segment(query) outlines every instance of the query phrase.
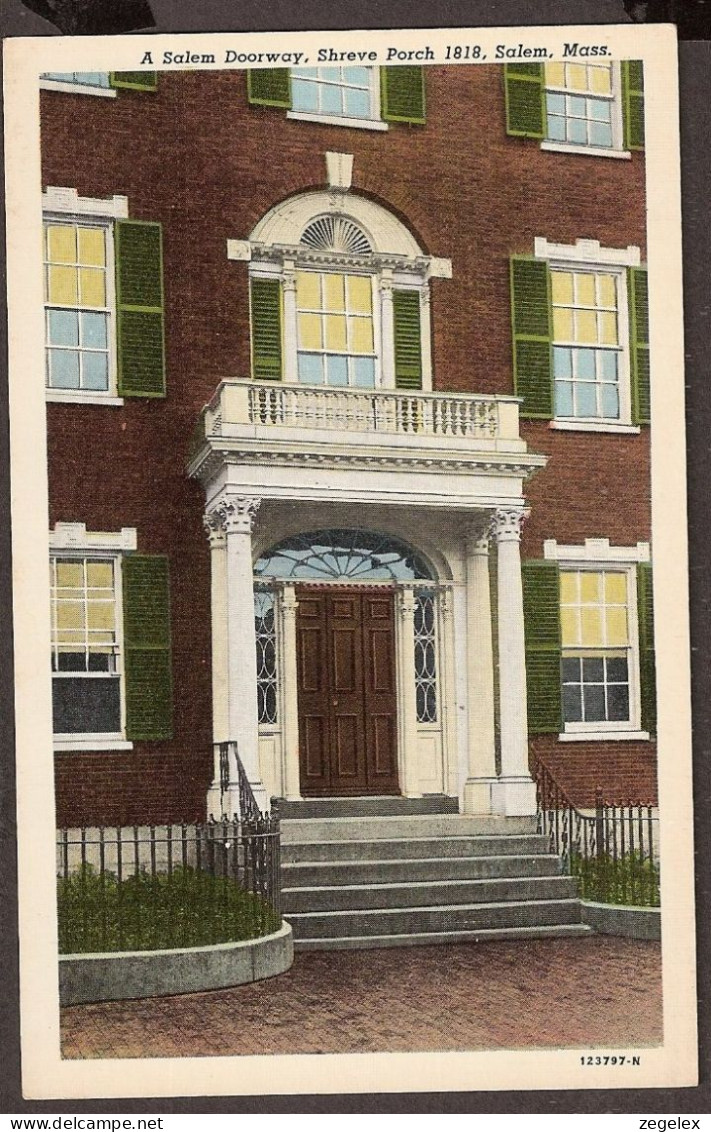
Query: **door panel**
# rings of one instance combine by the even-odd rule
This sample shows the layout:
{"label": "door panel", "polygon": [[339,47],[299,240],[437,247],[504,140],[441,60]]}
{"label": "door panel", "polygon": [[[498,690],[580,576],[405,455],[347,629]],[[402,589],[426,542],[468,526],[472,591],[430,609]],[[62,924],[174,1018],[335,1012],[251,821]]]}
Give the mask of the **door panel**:
{"label": "door panel", "polygon": [[312,589],[306,586],[297,588],[297,665],[301,778],[302,792],[306,795],[397,793],[396,705],[394,643],[394,595],[387,591]]}

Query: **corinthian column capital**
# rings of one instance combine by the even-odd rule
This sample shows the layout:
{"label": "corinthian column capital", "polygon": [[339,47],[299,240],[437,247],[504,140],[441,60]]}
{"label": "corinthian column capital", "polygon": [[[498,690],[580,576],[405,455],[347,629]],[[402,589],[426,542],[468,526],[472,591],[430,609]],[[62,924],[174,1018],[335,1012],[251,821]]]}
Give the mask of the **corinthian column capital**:
{"label": "corinthian column capital", "polygon": [[521,508],[512,508],[499,508],[493,514],[490,528],[491,534],[499,544],[506,541],[520,541],[523,525],[527,517],[526,512]]}
{"label": "corinthian column capital", "polygon": [[226,534],[235,533],[251,534],[253,528],[254,520],[261,504],[261,499],[254,497],[231,496],[217,505],[210,514],[214,521],[221,526]]}

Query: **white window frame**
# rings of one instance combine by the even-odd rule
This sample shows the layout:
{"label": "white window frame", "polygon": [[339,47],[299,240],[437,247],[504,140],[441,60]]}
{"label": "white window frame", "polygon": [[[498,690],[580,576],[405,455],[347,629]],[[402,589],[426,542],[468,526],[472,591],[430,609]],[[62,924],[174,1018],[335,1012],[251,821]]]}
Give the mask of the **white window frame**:
{"label": "white window frame", "polygon": [[[608,97],[612,105],[611,119],[613,143],[611,147],[603,147],[553,140],[546,137],[541,143],[541,149],[554,152],[582,154],[590,156],[598,156],[627,160],[631,160],[631,152],[624,148],[623,139],[624,131],[623,127],[621,67],[619,62],[613,60],[611,68],[612,95]],[[595,97],[609,100],[602,94],[576,92],[564,87],[550,87],[545,84],[545,68],[544,70],[544,96],[546,100],[546,132],[547,130],[547,96],[549,92],[556,94],[575,95],[579,94],[582,98]],[[581,63],[596,65],[606,61],[597,59],[571,59],[564,62]]]}
{"label": "white window frame", "polygon": [[[297,360],[297,383],[304,388],[352,390],[367,393],[369,389],[377,389],[381,387],[382,373],[382,330],[381,307],[377,273],[345,268],[341,269],[327,265],[314,265],[297,267],[297,272],[309,272],[320,276],[328,274],[339,275],[344,278],[348,275],[358,275],[369,280],[371,287],[371,307],[374,354],[354,354],[324,350],[319,352],[299,349],[298,342],[298,319],[299,311],[297,303],[297,325],[295,329]],[[342,357],[349,358],[361,357],[372,358],[374,367],[374,386],[357,386],[348,384],[344,386],[331,385],[325,381],[314,386],[298,380],[298,357],[300,353],[323,357],[330,352]]]}
{"label": "white window frame", "polygon": [[[371,118],[354,118],[336,114],[313,111],[287,110],[287,118],[296,120],[343,126],[343,127],[385,131],[389,129],[389,123],[382,121],[380,107],[380,68],[376,65],[365,67],[370,73]],[[294,72],[301,68],[290,68],[290,83]],[[326,81],[317,79],[308,79],[316,83]],[[347,65],[345,64],[334,64],[334,67]],[[354,66],[360,66],[363,64],[350,64]]]}
{"label": "white window frame", "polygon": [[610,546],[608,539],[590,538],[582,545],[559,545],[556,540],[544,540],[544,559],[557,562],[561,572],[569,571],[614,572],[625,573],[627,578],[627,590],[629,642],[627,646],[629,690],[629,719],[627,723],[616,721],[566,722],[557,739],[564,742],[578,741],[649,740],[651,734],[641,729],[641,688],[639,635],[637,593],[637,563],[650,561],[650,548],[648,543],[642,542],[633,547]]}
{"label": "white window frame", "polygon": [[542,237],[536,237],[534,244],[535,258],[547,260],[551,270],[557,269],[570,271],[611,274],[617,276],[618,326],[618,384],[620,415],[616,418],[557,417],[553,406],[553,418],[548,425],[552,429],[567,431],[585,431],[639,434],[640,427],[632,423],[632,402],[627,279],[629,268],[641,265],[640,247],[635,246],[619,249],[601,247],[599,241],[578,239],[574,245],[555,244]]}
{"label": "white window frame", "polygon": [[[53,90],[68,93],[77,93],[96,96],[104,98],[115,98],[117,94],[116,90],[110,86],[104,87],[79,82],[59,80],[40,75],[40,89]],[[108,74],[108,72],[98,72],[96,73]]]}
{"label": "white window frame", "polygon": [[137,546],[137,531],[133,528],[124,528],[119,532],[87,532],[85,524],[57,522],[49,537],[50,559],[70,560],[101,559],[113,562],[114,570],[116,634],[117,641],[116,672],[119,681],[121,714],[121,730],[114,733],[53,733],[53,747],[56,752],[81,751],[130,750],[135,744],[126,738],[125,656],[122,592],[122,561],[125,554],[135,551]]}
{"label": "white window frame", "polygon": [[[116,196],[107,199],[85,198],[79,197],[76,189],[49,187],[43,195],[43,224],[86,224],[104,228],[106,232],[106,267],[107,331],[109,347],[109,383],[107,391],[73,389],[67,390],[50,388],[44,381],[47,402],[113,405],[123,405],[124,401],[117,393],[117,315],[115,283],[114,220],[128,218],[128,202],[126,197]],[[44,302],[45,311],[50,304]],[[45,332],[45,350],[47,345]]]}

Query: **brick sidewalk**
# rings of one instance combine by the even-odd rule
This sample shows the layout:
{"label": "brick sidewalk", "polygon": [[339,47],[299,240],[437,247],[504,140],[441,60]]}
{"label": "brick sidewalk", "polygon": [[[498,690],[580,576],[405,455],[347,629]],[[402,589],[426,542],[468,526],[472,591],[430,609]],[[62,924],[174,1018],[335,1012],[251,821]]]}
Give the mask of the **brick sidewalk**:
{"label": "brick sidewalk", "polygon": [[337,952],[315,952],[298,954],[290,972],[264,982],[226,990],[156,999],[72,1007],[62,1010],[63,1055],[68,1058],[202,1056],[215,1055],[485,1049],[535,1047],[629,1048],[662,1042],[661,961],[659,944],[606,937]]}

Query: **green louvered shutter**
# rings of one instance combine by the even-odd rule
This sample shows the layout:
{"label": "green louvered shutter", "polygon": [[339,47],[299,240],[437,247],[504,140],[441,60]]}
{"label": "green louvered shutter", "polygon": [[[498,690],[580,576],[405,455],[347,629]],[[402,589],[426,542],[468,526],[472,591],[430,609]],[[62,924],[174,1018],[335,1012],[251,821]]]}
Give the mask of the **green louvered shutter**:
{"label": "green louvered shutter", "polygon": [[636,424],[649,424],[651,419],[649,324],[648,307],[648,282],[646,268],[629,268],[628,277],[630,339],[630,359],[632,386],[632,398],[633,418]]}
{"label": "green louvered shutter", "polygon": [[624,141],[624,149],[643,149],[645,142],[644,102],[644,86],[643,63],[639,61],[626,61],[621,64]]}
{"label": "green louvered shutter", "polygon": [[559,600],[559,570],[556,562],[541,560],[523,560],[522,565],[526,658],[528,713],[529,733],[558,733],[562,726],[561,695],[561,650]]}
{"label": "green louvered shutter", "polygon": [[651,733],[656,733],[656,690],[652,569],[650,563],[639,563],[637,569],[639,641],[640,665],[641,720],[642,729]]}
{"label": "green louvered shutter", "polygon": [[513,256],[510,263],[514,377],[514,388],[517,395],[523,398],[520,412],[522,417],[551,419],[553,415],[553,390],[550,299],[550,275],[547,263],[529,256]]}
{"label": "green louvered shutter", "polygon": [[165,397],[164,303],[163,296],[162,229],[160,223],[124,220],[116,222],[116,268],[118,391],[121,396]]}
{"label": "green louvered shutter", "polygon": [[393,294],[395,382],[397,388],[415,390],[422,388],[422,356],[420,296],[418,291],[394,289]]}
{"label": "green louvered shutter", "polygon": [[381,67],[380,72],[381,102],[381,113],[383,120],[413,124],[424,124],[426,120],[424,72],[421,66],[397,66],[395,67]]}
{"label": "green louvered shutter", "polygon": [[168,560],[163,556],[132,555],[124,558],[122,563],[126,704],[126,730],[128,739],[167,739],[172,737],[172,689],[170,611]]}
{"label": "green louvered shutter", "polygon": [[291,95],[290,72],[288,68],[253,69],[247,72],[248,98],[251,105],[262,105],[290,109],[292,104]]}
{"label": "green louvered shutter", "polygon": [[109,83],[112,88],[127,89],[141,91],[156,92],[158,83],[158,77],[156,72],[142,71],[138,72],[109,72]]}
{"label": "green louvered shutter", "polygon": [[251,305],[252,376],[256,380],[281,380],[282,372],[281,284],[278,279],[251,279]]}
{"label": "green louvered shutter", "polygon": [[506,119],[506,131],[508,135],[533,138],[541,140],[545,137],[545,98],[543,65],[535,63],[524,63],[520,64],[506,64],[504,68]]}

